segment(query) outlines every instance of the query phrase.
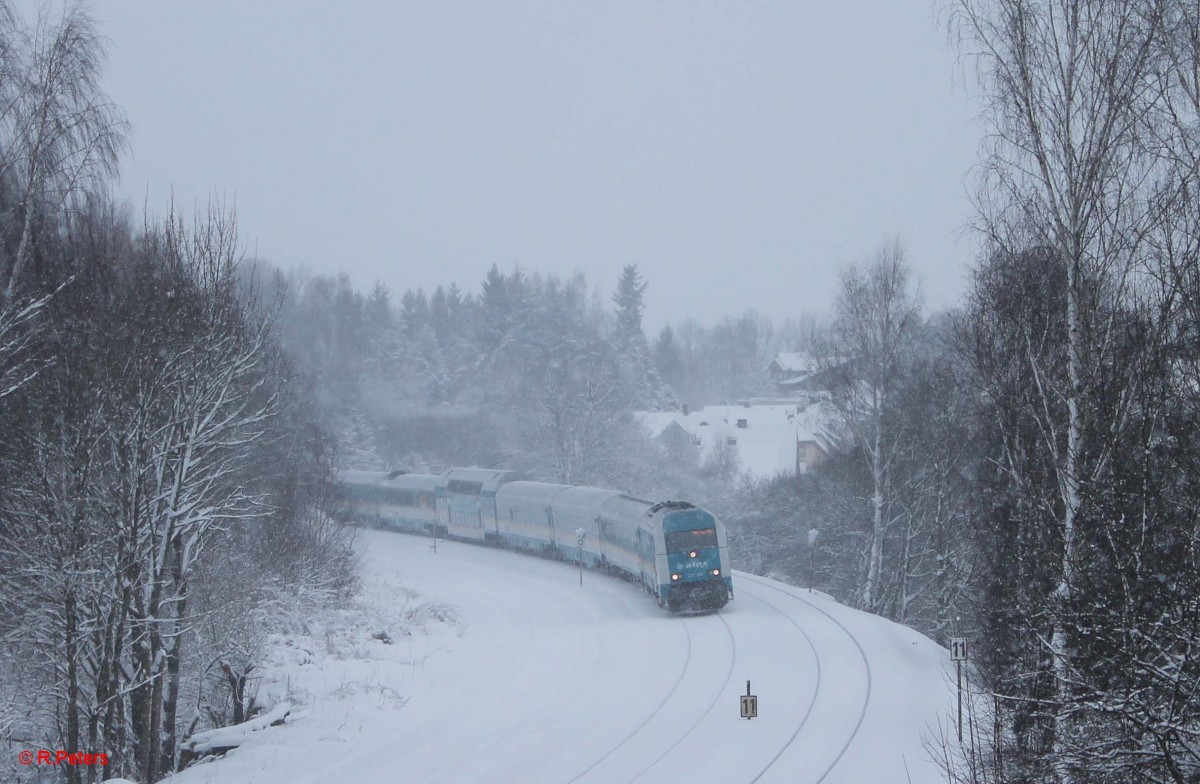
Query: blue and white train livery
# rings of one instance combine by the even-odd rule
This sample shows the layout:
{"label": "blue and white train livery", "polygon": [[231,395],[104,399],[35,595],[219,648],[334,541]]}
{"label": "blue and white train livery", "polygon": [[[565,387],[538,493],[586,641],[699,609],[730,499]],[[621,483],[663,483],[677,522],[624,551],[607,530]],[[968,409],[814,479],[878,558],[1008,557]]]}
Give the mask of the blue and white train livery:
{"label": "blue and white train livery", "polygon": [[[603,569],[644,586],[663,606],[674,612],[707,612],[722,608],[733,595],[725,529],[713,515],[686,502],[673,501],[653,503],[612,490],[526,481],[519,472],[471,468],[453,468],[439,475],[360,471],[342,471],[340,484],[348,515],[357,522],[406,532],[430,534],[531,552]],[[577,531],[583,530],[583,547],[578,546]]]}

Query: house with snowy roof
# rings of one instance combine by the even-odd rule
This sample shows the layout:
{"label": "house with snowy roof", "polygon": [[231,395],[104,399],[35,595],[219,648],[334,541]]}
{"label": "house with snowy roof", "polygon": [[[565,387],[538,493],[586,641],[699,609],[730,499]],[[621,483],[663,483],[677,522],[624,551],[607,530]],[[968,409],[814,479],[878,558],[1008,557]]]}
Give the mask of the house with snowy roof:
{"label": "house with snowy roof", "polygon": [[779,352],[767,367],[767,372],[775,387],[777,395],[813,400],[814,396],[828,389],[829,367],[825,367],[807,352]]}
{"label": "house with snowy roof", "polygon": [[756,479],[770,478],[781,474],[791,476],[802,475],[832,454],[836,448],[834,420],[828,406],[822,403],[808,404],[778,401],[766,404],[719,405],[665,412],[635,412],[654,438],[669,444],[687,443],[699,449],[702,460],[709,460],[721,450],[736,454],[738,469],[743,475]]}
{"label": "house with snowy roof", "polygon": [[812,372],[815,368],[815,364],[808,354],[800,352],[780,352],[772,360],[766,369],[773,382],[777,382],[800,374]]}

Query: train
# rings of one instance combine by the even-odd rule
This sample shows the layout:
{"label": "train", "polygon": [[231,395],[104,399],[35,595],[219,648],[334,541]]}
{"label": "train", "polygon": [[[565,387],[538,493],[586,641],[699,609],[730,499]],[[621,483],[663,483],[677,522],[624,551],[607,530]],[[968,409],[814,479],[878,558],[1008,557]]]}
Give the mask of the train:
{"label": "train", "polygon": [[440,474],[349,470],[339,473],[338,481],[344,516],[353,522],[374,527],[490,545],[541,555],[603,570],[640,585],[657,600],[660,607],[677,614],[700,614],[722,609],[733,596],[726,531],[716,516],[685,501],[650,502],[615,490],[530,481],[518,471],[454,467]]}

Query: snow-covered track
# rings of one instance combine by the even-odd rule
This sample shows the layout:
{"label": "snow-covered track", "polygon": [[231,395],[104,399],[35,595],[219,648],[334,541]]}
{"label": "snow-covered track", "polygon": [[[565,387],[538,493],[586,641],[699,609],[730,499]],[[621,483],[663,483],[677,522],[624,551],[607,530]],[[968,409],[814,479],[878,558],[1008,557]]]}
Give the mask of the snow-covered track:
{"label": "snow-covered track", "polygon": [[691,734],[712,712],[725,695],[732,680],[737,656],[736,639],[727,621],[718,617],[729,636],[731,656],[725,680],[713,699],[700,715],[694,720],[674,742],[644,768],[625,783],[632,784],[639,780],[666,758],[682,743],[688,738]]}
{"label": "snow-covered track", "polygon": [[[837,618],[803,595],[803,589],[781,587],[774,582],[740,572],[735,572],[736,578],[743,583],[748,582],[783,595],[804,605],[823,616],[836,625],[853,645],[862,663],[865,681],[865,691],[858,714],[853,726],[836,754],[812,782],[818,784],[825,781],[844,756],[858,735],[869,708],[873,683],[871,665],[866,652],[856,635]],[[750,781],[757,782],[788,748],[786,746],[757,777]],[[795,625],[800,628],[791,617],[779,610]],[[791,739],[794,740],[799,733],[799,727]],[[814,692],[813,704],[817,696]],[[812,638],[805,632],[805,637]],[[820,659],[818,653],[818,669]]]}
{"label": "snow-covered track", "polygon": [[617,752],[642,731],[662,710],[676,693],[684,680],[691,662],[692,646],[692,636],[685,619],[681,624],[684,630],[687,641],[687,651],[684,663],[677,678],[672,687],[653,711],[622,740],[593,762],[585,769],[566,782],[566,784],[574,784],[582,779]]}
{"label": "snow-covered track", "polygon": [[[485,781],[531,784],[648,784],[678,780],[760,784],[853,784],[882,781],[940,784],[941,775],[922,747],[922,734],[953,708],[953,681],[948,652],[909,628],[839,605],[829,597],[739,572],[733,576],[738,599],[713,616],[673,617],[629,584],[588,571],[581,588],[575,567],[496,549],[446,542],[433,554],[429,539],[362,530],[363,606],[371,620],[351,637],[339,636],[338,655],[314,656],[312,644],[281,649],[291,663],[275,673],[271,696],[299,704],[298,721],[260,733],[227,758],[177,774],[177,784],[389,784],[398,780],[438,784]],[[454,608],[452,624],[419,622],[410,636],[400,623],[400,613],[421,603]],[[759,718],[739,719],[738,700],[747,678],[759,696]],[[392,632],[391,646],[371,637],[378,627]]]}
{"label": "snow-covered track", "polygon": [[757,784],[776,764],[787,749],[792,745],[811,716],[821,688],[821,660],[812,638],[796,620],[772,603],[767,601],[761,597],[752,595],[749,597],[766,605],[779,614],[801,634],[807,642],[812,653],[816,669],[816,678],[811,698],[805,711],[796,728],[788,740],[757,774],[747,784]]}

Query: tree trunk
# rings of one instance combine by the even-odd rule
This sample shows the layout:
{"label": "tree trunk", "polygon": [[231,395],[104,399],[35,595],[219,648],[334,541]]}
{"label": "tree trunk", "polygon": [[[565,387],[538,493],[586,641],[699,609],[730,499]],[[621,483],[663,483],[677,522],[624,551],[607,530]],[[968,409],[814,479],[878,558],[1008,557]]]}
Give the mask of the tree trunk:
{"label": "tree trunk", "polygon": [[163,652],[162,638],[157,626],[161,619],[161,579],[155,581],[146,610],[139,620],[141,626],[135,645],[135,676],[138,684],[134,691],[134,742],[137,750],[136,765],[140,779],[152,782],[158,778],[158,765],[161,755],[162,695],[161,659]]}
{"label": "tree trunk", "polygon": [[1071,646],[1067,621],[1072,597],[1076,556],[1076,524],[1080,501],[1080,466],[1083,420],[1080,404],[1083,393],[1081,376],[1082,360],[1082,342],[1079,307],[1079,263],[1077,254],[1069,258],[1067,289],[1068,374],[1069,390],[1066,400],[1068,411],[1067,450],[1062,470],[1063,534],[1059,580],[1052,603],[1055,612],[1050,644],[1055,680],[1056,704],[1054,716],[1054,756],[1058,777],[1063,784],[1072,782],[1069,747],[1070,723],[1069,716],[1070,694]]}
{"label": "tree trunk", "polygon": [[163,743],[160,770],[165,773],[176,770],[177,730],[176,725],[181,673],[181,661],[184,633],[183,626],[187,611],[188,585],[182,573],[183,558],[182,540],[177,537],[173,545],[174,555],[174,575],[176,600],[173,604],[174,632],[166,657],[165,694],[163,704]]}
{"label": "tree trunk", "polygon": [[906,515],[904,535],[899,561],[899,579],[896,616],[894,620],[901,624],[907,624],[907,614],[910,598],[908,594],[912,533],[912,515]]}
{"label": "tree trunk", "polygon": [[[166,668],[165,689],[163,705],[163,727],[162,731],[163,745],[161,752],[162,758],[160,769],[163,773],[175,771],[176,753],[178,743],[176,723],[181,674],[181,662],[183,633],[179,632],[174,638],[166,657]],[[181,611],[186,603],[181,600]]]}
{"label": "tree trunk", "polygon": [[[77,606],[76,598],[72,592],[67,592],[64,603],[65,638],[64,652],[67,671],[67,692],[65,725],[63,737],[68,753],[74,753],[80,750],[80,726],[79,703],[81,698],[79,681],[78,664],[79,652]],[[64,771],[69,784],[80,784],[80,767],[68,765]]]}
{"label": "tree trunk", "polygon": [[[882,416],[877,413],[871,458],[871,465],[874,490],[872,501],[873,510],[872,531],[867,575],[863,592],[863,608],[869,612],[874,612],[878,603],[878,584],[882,566],[885,522],[884,517],[884,499],[885,467],[883,449]],[[876,395],[876,412],[880,412],[882,397]]]}
{"label": "tree trunk", "polygon": [[235,673],[228,663],[222,661],[221,666],[230,686],[233,709],[233,718],[231,722],[235,725],[240,724],[247,720],[247,707],[245,703],[245,690],[247,679],[246,673]]}

